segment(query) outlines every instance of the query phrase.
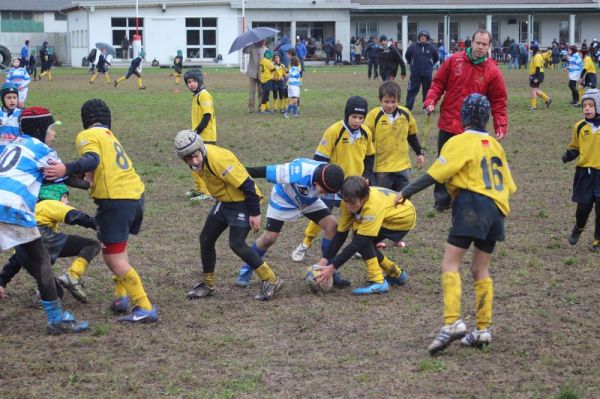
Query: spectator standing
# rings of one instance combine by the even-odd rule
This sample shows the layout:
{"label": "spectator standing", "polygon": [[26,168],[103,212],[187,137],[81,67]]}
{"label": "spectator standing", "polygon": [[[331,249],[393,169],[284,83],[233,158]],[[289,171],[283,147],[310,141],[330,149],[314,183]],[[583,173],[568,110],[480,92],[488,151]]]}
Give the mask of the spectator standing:
{"label": "spectator standing", "polygon": [[357,39],[354,45],[354,60],[353,60],[355,64],[360,65],[363,48],[363,40],[364,39],[361,38]]}
{"label": "spectator standing", "polygon": [[20,52],[21,64],[22,67],[27,68],[29,60],[30,55],[29,44],[29,40],[26,40],[23,45]]}
{"label": "spectator standing", "polygon": [[370,80],[373,72],[373,79],[377,79],[379,75],[379,46],[377,42],[375,37],[371,36],[368,42],[365,47],[364,51],[364,55],[368,62],[368,79]]}
{"label": "spectator standing", "polygon": [[412,111],[417,94],[422,86],[422,92],[424,101],[432,81],[433,66],[439,61],[439,55],[437,49],[430,41],[430,36],[428,31],[420,31],[417,42],[412,44],[407,50],[405,54],[406,61],[410,66],[410,76],[406,100],[406,108]]}
{"label": "spectator standing", "polygon": [[343,45],[340,40],[337,40],[334,46],[335,56],[335,64],[342,64],[342,59]]}
{"label": "spectator standing", "polygon": [[394,80],[397,73],[398,66],[400,65],[401,69],[401,78],[404,79],[406,75],[406,69],[404,61],[397,47],[390,45],[390,44],[386,35],[381,35],[380,38],[379,61],[379,69],[380,75],[383,81]]}
{"label": "spectator standing", "polygon": [[305,42],[303,38],[297,42],[296,47],[296,56],[299,58],[300,62],[300,69],[301,77],[303,74],[305,69],[304,62],[307,55],[307,47]]}
{"label": "spectator standing", "polygon": [[125,35],[121,41],[121,47],[123,52],[122,57],[123,60],[127,60],[128,59],[130,43],[127,37]]}
{"label": "spectator standing", "polygon": [[259,65],[260,61],[263,57],[265,50],[267,50],[266,41],[263,40],[255,44],[246,47],[242,50],[244,54],[249,54],[249,60],[246,74],[249,80],[248,112],[251,113],[255,112],[255,106],[256,96],[259,100],[259,105],[262,98],[262,86],[259,77]]}

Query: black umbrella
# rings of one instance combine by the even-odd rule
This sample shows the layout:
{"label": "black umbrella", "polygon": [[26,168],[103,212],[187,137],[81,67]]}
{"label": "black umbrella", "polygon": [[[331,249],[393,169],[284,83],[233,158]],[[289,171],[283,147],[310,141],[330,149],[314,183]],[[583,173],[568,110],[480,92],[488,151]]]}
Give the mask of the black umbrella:
{"label": "black umbrella", "polygon": [[273,28],[265,27],[258,27],[243,33],[235,39],[230,49],[229,54],[230,54],[243,48],[256,43],[269,37],[279,33],[279,30]]}

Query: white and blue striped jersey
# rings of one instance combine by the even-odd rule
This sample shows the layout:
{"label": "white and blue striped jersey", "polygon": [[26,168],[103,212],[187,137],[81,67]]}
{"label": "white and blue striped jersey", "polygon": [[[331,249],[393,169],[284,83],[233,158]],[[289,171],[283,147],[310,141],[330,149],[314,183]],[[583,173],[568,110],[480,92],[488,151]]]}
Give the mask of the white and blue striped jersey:
{"label": "white and blue striped jersey", "polygon": [[23,109],[18,108],[9,113],[3,107],[0,111],[0,134],[7,134],[20,135],[20,127],[19,120]]}
{"label": "white and blue striped jersey", "polygon": [[313,176],[316,168],[326,163],[304,158],[298,158],[288,163],[277,165],[269,165],[266,169],[266,180],[275,184],[271,193],[269,205],[279,210],[301,209],[307,206],[311,205],[321,197],[313,183]]}
{"label": "white and blue striped jersey", "polygon": [[301,78],[300,68],[296,66],[292,66],[289,70],[288,81],[288,85],[297,86],[301,86],[303,82],[299,79]]}
{"label": "white and blue striped jersey", "polygon": [[36,139],[26,135],[1,134],[0,139],[0,222],[27,227],[35,227],[34,211],[43,177],[42,168],[48,165],[49,160],[60,161],[56,152],[45,144]]}
{"label": "white and blue striped jersey", "polygon": [[6,83],[11,83],[16,85],[20,88],[27,87],[31,81],[31,79],[26,69],[21,67],[19,68],[12,68],[8,70],[6,78]]}
{"label": "white and blue striped jersey", "polygon": [[575,53],[568,57],[568,62],[567,71],[569,76],[569,80],[575,80],[575,81],[579,80],[583,67],[583,63],[579,53]]}

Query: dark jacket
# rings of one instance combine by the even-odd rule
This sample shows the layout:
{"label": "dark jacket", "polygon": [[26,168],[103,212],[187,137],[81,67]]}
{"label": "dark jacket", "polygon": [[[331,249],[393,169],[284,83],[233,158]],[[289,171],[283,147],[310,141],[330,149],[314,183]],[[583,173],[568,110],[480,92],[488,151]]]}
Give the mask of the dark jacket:
{"label": "dark jacket", "polygon": [[398,65],[400,65],[401,71],[401,75],[406,76],[406,67],[403,59],[401,54],[397,47],[393,46],[388,47],[379,49],[379,63],[380,75],[383,77],[395,76],[397,72]]}
{"label": "dark jacket", "polygon": [[378,58],[379,56],[379,45],[375,42],[373,41],[369,41],[366,45],[364,50],[364,54],[363,55],[367,58]]}
{"label": "dark jacket", "polygon": [[438,51],[434,45],[428,42],[424,43],[416,42],[411,45],[406,52],[405,57],[409,66],[410,64],[411,76],[427,76],[431,77],[433,72],[433,65],[437,63],[439,59]]}

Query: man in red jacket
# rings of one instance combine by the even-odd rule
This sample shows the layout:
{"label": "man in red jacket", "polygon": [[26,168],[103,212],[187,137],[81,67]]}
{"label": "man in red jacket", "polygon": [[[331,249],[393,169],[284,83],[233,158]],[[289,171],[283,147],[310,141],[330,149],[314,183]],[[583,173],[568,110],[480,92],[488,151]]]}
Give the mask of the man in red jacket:
{"label": "man in red jacket", "polygon": [[[491,33],[482,29],[474,33],[471,46],[467,51],[456,53],[445,62],[441,66],[434,78],[423,105],[427,114],[431,113],[442,96],[444,96],[440,109],[438,143],[438,156],[445,142],[455,135],[463,133],[464,129],[461,120],[461,108],[464,98],[472,93],[479,93],[488,97],[491,104],[495,134],[498,139],[504,138],[507,133],[507,92],[503,77],[494,60],[488,58],[492,37]],[[435,209],[440,212],[451,207],[451,199],[445,188],[444,184],[436,184],[434,189]]]}

